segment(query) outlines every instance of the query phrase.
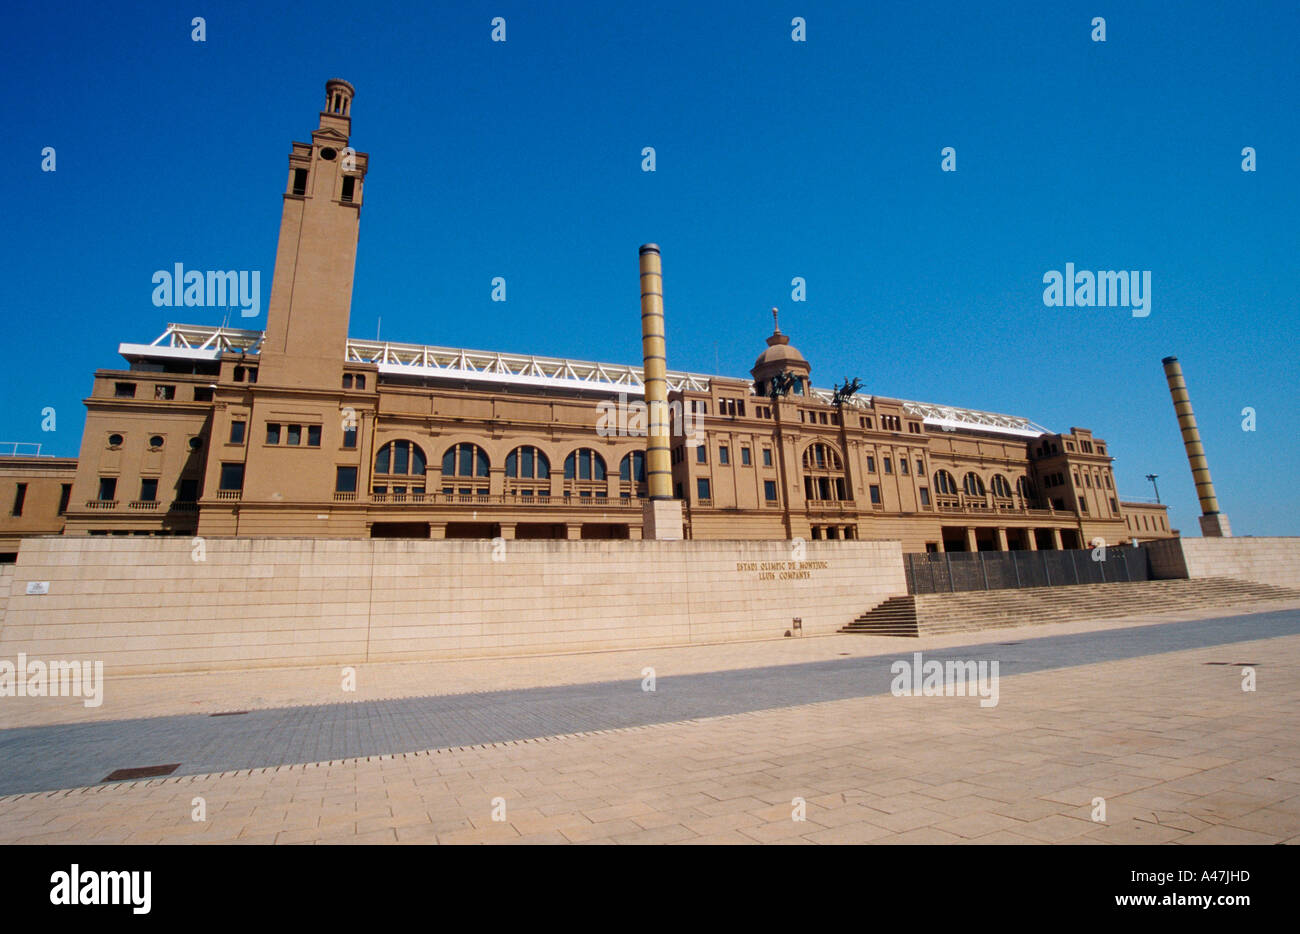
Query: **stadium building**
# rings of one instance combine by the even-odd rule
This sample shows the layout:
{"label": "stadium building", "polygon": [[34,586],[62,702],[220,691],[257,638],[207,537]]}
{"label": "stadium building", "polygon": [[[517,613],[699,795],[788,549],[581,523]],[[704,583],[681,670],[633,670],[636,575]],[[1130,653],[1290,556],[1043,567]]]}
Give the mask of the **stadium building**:
{"label": "stadium building", "polygon": [[[312,141],[291,144],[266,331],[172,324],[150,343],[121,343],[122,366],[95,372],[79,457],[0,456],[0,495],[13,503],[0,522],[0,553],[12,560],[22,536],[42,534],[377,538],[637,539],[646,527],[647,449],[644,427],[645,367],[349,338],[349,314],[368,157],[349,148],[353,87],[332,79]],[[775,322],[747,378],[667,371],[667,400],[675,416],[670,455],[672,495],[681,504],[683,535],[693,539],[898,539],[906,552],[1075,548],[1175,536],[1162,505],[1120,501],[1108,444],[1081,427],[1054,433],[1022,417],[817,388],[810,365]]]}

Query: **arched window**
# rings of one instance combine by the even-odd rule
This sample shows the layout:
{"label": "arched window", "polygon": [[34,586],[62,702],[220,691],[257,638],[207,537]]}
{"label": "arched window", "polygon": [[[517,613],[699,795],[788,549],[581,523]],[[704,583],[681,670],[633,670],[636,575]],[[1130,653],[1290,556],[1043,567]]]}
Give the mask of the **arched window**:
{"label": "arched window", "polygon": [[646,492],[646,467],[645,452],[640,450],[631,452],[623,457],[620,463],[619,473],[620,481],[620,496],[625,499],[635,496],[642,497]]}
{"label": "arched window", "polygon": [[995,474],[991,479],[991,486],[994,497],[1010,499],[1014,495],[1010,484],[1004,476],[1000,474]]}
{"label": "arched window", "polygon": [[1025,476],[1020,476],[1017,481],[1017,490],[1026,506],[1034,500],[1034,489]]}
{"label": "arched window", "polygon": [[399,440],[384,444],[376,454],[372,492],[377,498],[404,497],[409,494],[422,496],[425,491],[426,457],[420,446],[408,440]]}
{"label": "arched window", "polygon": [[810,470],[842,470],[842,465],[838,454],[834,448],[826,444],[818,442],[811,445],[805,450],[803,457],[803,466]]}
{"label": "arched window", "polygon": [[955,480],[951,474],[945,470],[938,470],[934,476],[934,488],[938,494],[947,495],[957,495],[958,489]]}
{"label": "arched window", "polygon": [[459,443],[448,449],[443,457],[442,472],[445,477],[478,477],[485,478],[489,476],[490,462],[485,452],[473,443]]}
{"label": "arched window", "polygon": [[602,457],[592,449],[580,448],[570,453],[565,460],[564,470],[566,495],[578,494],[580,498],[603,498],[608,496],[606,465]]}
{"label": "arched window", "polygon": [[840,501],[848,499],[846,486],[842,471],[842,462],[838,453],[833,446],[819,442],[808,445],[803,454],[802,461],[804,472],[804,489],[805,499],[809,501]]}
{"label": "arched window", "polygon": [[522,496],[549,496],[550,465],[547,456],[536,447],[526,445],[515,449],[506,458],[505,472],[507,492]]}
{"label": "arched window", "polygon": [[[474,494],[486,496],[489,492],[488,482],[490,462],[485,452],[473,443],[463,442],[451,446],[444,454],[442,463],[443,493],[448,494],[454,493],[462,495]],[[476,480],[478,485],[474,486],[467,485]]]}
{"label": "arched window", "polygon": [[964,489],[967,495],[975,497],[981,497],[985,496],[985,487],[983,481],[977,474],[972,471],[967,473],[964,479]]}

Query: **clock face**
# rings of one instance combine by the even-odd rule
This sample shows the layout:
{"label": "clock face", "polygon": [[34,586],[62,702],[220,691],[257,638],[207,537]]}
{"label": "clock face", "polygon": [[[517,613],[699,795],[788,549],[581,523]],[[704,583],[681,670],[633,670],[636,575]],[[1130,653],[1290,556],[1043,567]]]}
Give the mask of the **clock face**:
{"label": "clock face", "polygon": [[327,161],[333,161],[337,154],[335,149],[327,147],[321,150],[320,153],[321,158]]}

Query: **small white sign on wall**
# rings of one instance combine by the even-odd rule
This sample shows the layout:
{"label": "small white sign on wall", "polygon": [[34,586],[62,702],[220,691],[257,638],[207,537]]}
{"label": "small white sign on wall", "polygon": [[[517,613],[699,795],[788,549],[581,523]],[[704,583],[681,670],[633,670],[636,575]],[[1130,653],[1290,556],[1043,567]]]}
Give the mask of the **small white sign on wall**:
{"label": "small white sign on wall", "polygon": [[26,586],[26,594],[31,595],[45,595],[49,593],[49,581],[29,581]]}

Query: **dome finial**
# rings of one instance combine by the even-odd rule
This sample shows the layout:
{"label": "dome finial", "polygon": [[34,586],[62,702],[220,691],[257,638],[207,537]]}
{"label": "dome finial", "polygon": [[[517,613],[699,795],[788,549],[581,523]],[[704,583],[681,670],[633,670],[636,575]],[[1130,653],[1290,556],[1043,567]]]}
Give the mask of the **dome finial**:
{"label": "dome finial", "polygon": [[780,334],[778,315],[778,308],[774,306],[771,310],[774,322],[774,334]]}

